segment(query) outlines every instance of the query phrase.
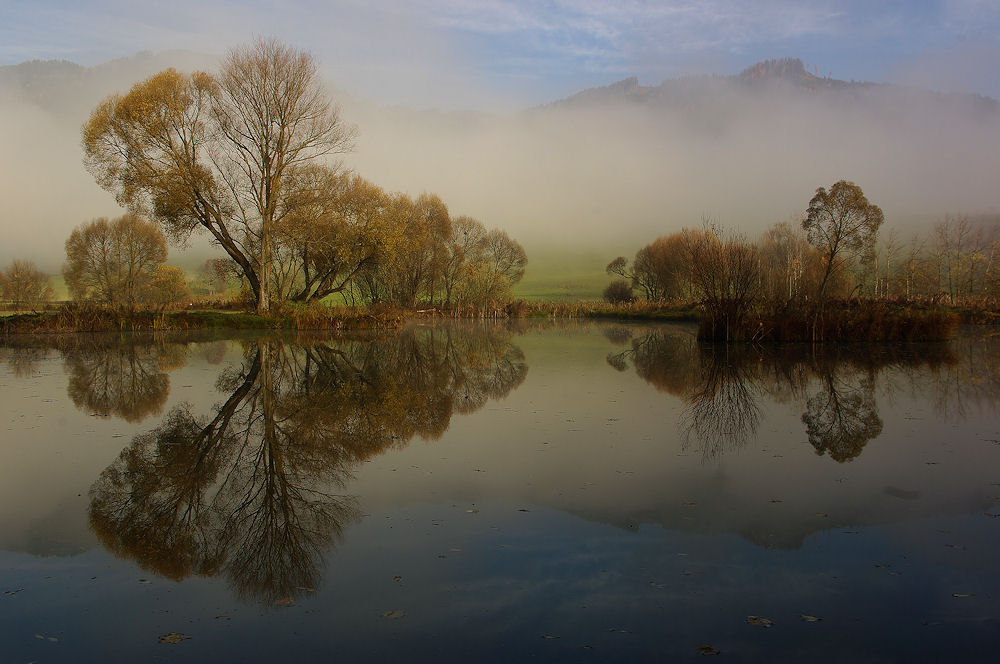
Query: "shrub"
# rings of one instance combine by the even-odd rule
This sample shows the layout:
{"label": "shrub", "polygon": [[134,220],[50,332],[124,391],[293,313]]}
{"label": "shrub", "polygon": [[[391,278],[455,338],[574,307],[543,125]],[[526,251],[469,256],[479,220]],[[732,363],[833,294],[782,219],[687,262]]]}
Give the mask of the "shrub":
{"label": "shrub", "polygon": [[622,279],[611,281],[603,293],[603,297],[608,303],[615,304],[622,304],[632,302],[634,299],[630,283]]}

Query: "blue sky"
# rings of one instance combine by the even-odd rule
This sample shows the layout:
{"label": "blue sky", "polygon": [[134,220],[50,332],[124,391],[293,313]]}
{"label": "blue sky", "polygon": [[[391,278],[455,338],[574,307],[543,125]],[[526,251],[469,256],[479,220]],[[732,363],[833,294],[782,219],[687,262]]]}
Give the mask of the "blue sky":
{"label": "blue sky", "polygon": [[644,85],[687,74],[734,73],[761,59],[792,56],[801,58],[821,74],[847,79],[899,82],[946,91],[972,91],[1000,98],[1000,4],[997,0],[869,1],[829,2],[769,0],[666,0],[662,2],[581,0],[411,0],[405,3],[374,0],[255,0],[251,1],[177,0],[152,3],[123,0],[0,0],[0,65],[32,59],[68,59],[88,66],[143,50],[179,49],[218,54],[261,33],[312,51],[333,81],[346,90],[384,103],[447,108],[515,107],[545,102],[585,88],[636,75]]}

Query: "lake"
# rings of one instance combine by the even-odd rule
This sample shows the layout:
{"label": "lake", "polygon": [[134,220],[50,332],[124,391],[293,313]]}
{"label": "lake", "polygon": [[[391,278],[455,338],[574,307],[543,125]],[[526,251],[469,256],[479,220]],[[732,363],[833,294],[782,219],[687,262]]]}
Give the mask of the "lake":
{"label": "lake", "polygon": [[691,326],[561,322],[413,325],[399,333],[345,336],[131,337],[72,336],[15,340],[0,348],[0,662],[269,661],[681,661],[717,655],[727,661],[997,661],[1000,629],[1000,337],[992,330],[966,330],[950,344],[837,346],[712,346],[697,343]]}

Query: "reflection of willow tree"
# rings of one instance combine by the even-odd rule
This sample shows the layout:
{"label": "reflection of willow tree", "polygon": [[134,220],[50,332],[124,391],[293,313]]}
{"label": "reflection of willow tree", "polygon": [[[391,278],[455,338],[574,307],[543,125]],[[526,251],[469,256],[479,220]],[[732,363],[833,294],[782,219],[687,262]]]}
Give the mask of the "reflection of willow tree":
{"label": "reflection of willow tree", "polygon": [[472,412],[490,397],[502,397],[524,380],[527,369],[520,351],[505,337],[483,330],[460,335],[446,329],[416,329],[392,338],[329,341],[295,345],[270,340],[247,343],[242,367],[221,376],[218,386],[231,394],[210,417],[197,417],[186,404],[173,409],[157,429],[136,437],[91,488],[90,524],[109,549],[171,579],[223,573],[239,596],[268,604],[303,593],[317,583],[324,551],[341,535],[342,526],[359,518],[354,498],[342,494],[356,464],[414,437],[435,438],[445,431],[454,412]]}
{"label": "reflection of willow tree", "polygon": [[656,387],[688,402],[680,418],[686,447],[693,440],[699,440],[704,458],[714,458],[725,452],[742,447],[755,436],[760,417],[759,398],[765,394],[778,401],[805,401],[805,411],[801,417],[810,441],[818,452],[842,463],[858,456],[866,444],[881,433],[882,423],[877,410],[875,387],[879,374],[887,369],[913,370],[926,367],[955,366],[956,359],[946,344],[923,345],[918,349],[902,346],[836,346],[829,344],[819,347],[796,345],[764,348],[747,344],[714,345],[695,342],[692,335],[662,329],[633,340],[630,350],[609,355],[608,362],[623,371],[630,357],[638,375]]}
{"label": "reflection of willow tree", "polygon": [[828,453],[831,459],[842,463],[858,456],[866,444],[881,434],[883,423],[879,416],[875,396],[875,375],[857,372],[852,376],[845,376],[824,362],[820,367],[821,374],[820,389],[807,399],[805,411],[802,415],[809,441],[820,455]]}
{"label": "reflection of willow tree", "polygon": [[69,375],[68,394],[78,408],[106,416],[113,415],[130,422],[138,422],[149,416],[159,414],[169,394],[169,379],[165,372],[183,366],[186,362],[187,347],[182,344],[145,342],[135,339],[96,344],[67,353],[65,362],[66,370]]}

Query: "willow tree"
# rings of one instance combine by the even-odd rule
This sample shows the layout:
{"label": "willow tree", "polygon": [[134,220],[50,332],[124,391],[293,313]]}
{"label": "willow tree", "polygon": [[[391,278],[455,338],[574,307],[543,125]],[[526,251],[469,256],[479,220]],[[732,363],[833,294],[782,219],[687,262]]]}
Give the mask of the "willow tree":
{"label": "willow tree", "polygon": [[821,186],[810,201],[806,217],[802,222],[802,227],[806,230],[808,241],[821,252],[824,263],[824,272],[819,286],[818,297],[822,306],[829,280],[840,271],[851,257],[863,258],[874,253],[878,230],[885,219],[879,206],[870,203],[859,186],[851,182],[842,180],[835,183],[828,191]]}
{"label": "willow tree", "polygon": [[344,122],[321,85],[315,61],[310,55],[274,40],[261,39],[229,51],[217,76],[202,72],[187,74],[168,69],[136,84],[126,95],[111,95],[96,108],[82,130],[86,166],[101,186],[115,194],[120,204],[158,220],[172,238],[182,240],[198,229],[206,230],[240,268],[255,296],[258,312],[268,311],[276,246],[276,226],[294,207],[288,204],[294,179],[287,176],[294,170],[329,155],[352,150],[355,129]]}

